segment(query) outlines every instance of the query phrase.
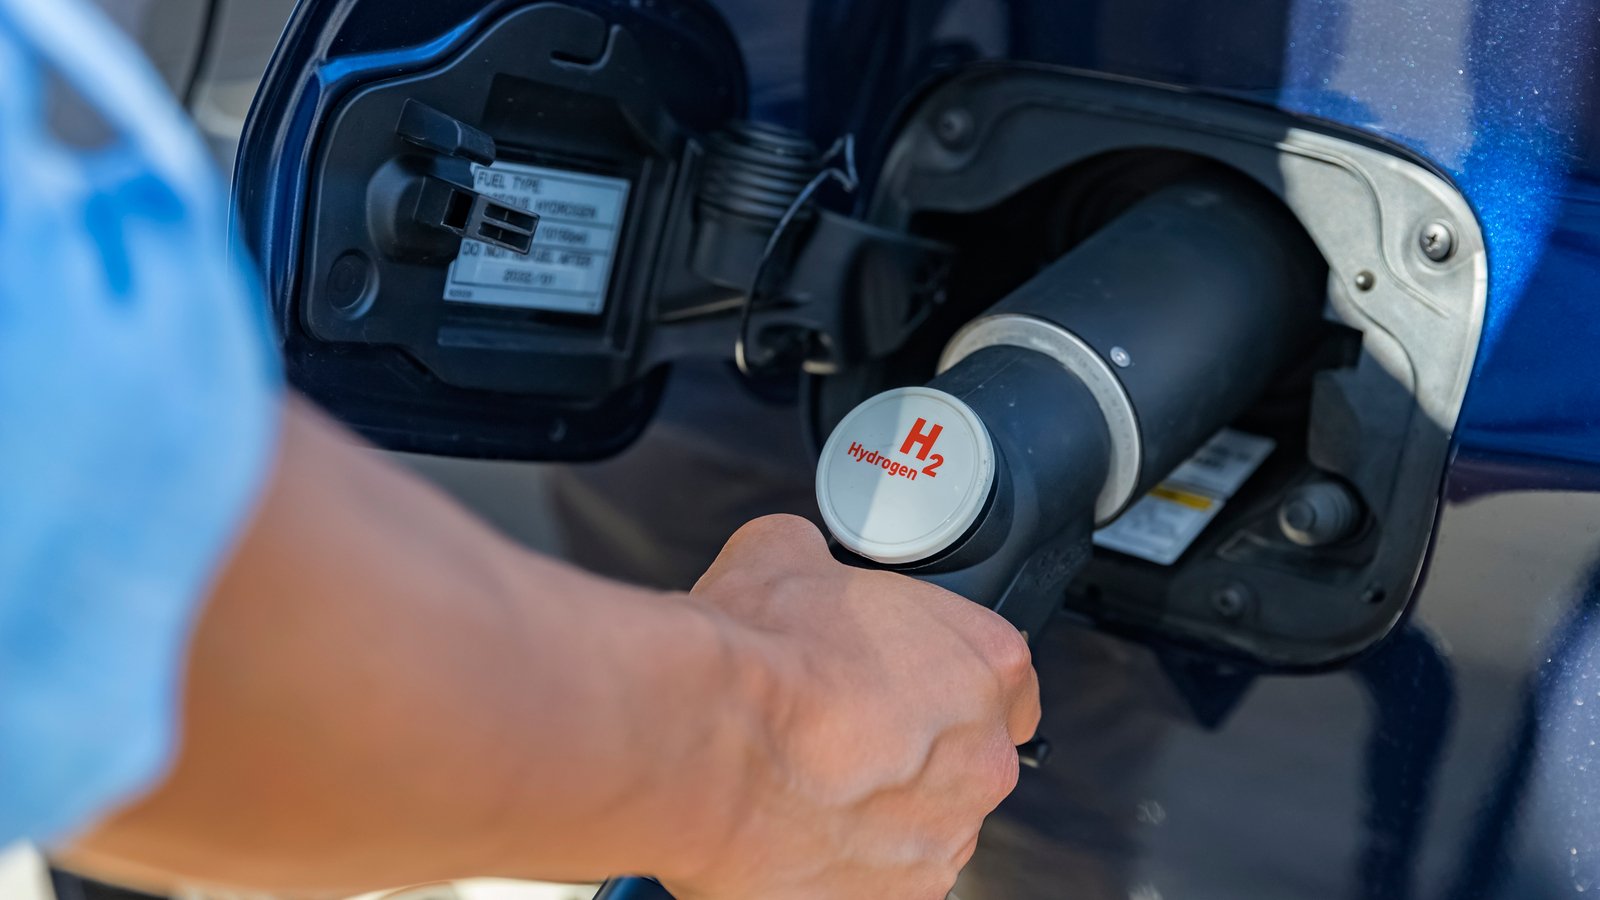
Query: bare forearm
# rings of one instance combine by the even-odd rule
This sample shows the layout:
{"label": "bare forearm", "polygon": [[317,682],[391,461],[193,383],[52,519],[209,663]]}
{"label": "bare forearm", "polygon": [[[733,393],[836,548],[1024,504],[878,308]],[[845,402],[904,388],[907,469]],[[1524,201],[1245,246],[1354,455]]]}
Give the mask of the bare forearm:
{"label": "bare forearm", "polygon": [[181,752],[169,777],[153,793],[78,843],[74,860],[120,877],[155,883],[196,882],[272,890],[346,892],[469,874],[589,879],[627,868],[660,871],[713,850],[740,785],[749,724],[742,707],[748,681],[723,644],[723,628],[688,603],[615,585],[528,554],[303,408],[289,411],[279,469],[253,524],[220,581],[193,638]]}

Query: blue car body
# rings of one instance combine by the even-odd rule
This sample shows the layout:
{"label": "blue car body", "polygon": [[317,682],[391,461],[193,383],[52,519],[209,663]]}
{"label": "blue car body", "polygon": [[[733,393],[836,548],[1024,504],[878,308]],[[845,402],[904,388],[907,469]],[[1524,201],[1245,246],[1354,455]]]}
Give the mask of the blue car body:
{"label": "blue car body", "polygon": [[[1600,90],[1595,77],[1600,5],[1592,0],[829,0],[719,0],[714,9],[670,0],[631,0],[616,11],[693,34],[726,26],[742,48],[749,116],[806,131],[823,144],[846,132],[857,134],[868,160],[888,142],[898,112],[940,73],[979,59],[1025,61],[1163,83],[1345,126],[1412,150],[1453,181],[1476,211],[1489,248],[1490,288],[1481,348],[1456,435],[1429,563],[1406,624],[1375,650],[1335,672],[1262,677],[1222,721],[1203,728],[1179,714],[1170,672],[1146,647],[1071,627],[1058,628],[1037,650],[1056,759],[1025,779],[995,820],[959,895],[965,900],[1054,898],[1563,897],[1600,887],[1600,452],[1600,296]],[[259,120],[245,138],[235,191],[242,210],[278,209],[264,199],[304,189],[316,114],[358,80],[425,68],[465,45],[487,20],[515,4],[492,0],[416,4],[306,0],[296,13],[258,105],[291,125],[269,146]],[[244,229],[271,282],[292,278],[299,220],[245,216]]]}

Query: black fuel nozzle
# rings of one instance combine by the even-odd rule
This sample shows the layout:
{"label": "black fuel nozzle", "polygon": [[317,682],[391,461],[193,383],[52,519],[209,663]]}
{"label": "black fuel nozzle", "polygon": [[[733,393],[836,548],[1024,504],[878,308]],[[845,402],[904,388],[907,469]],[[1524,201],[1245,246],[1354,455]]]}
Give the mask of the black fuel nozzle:
{"label": "black fuel nozzle", "polygon": [[818,473],[818,494],[825,521],[844,549],[873,564],[895,568],[990,605],[1031,636],[1038,632],[1090,556],[1093,529],[1108,524],[1256,400],[1306,344],[1321,309],[1326,265],[1292,214],[1257,185],[1209,176],[1173,185],[1148,196],[961,331],[947,348],[939,376],[925,387],[899,389],[869,399],[844,419],[825,446]]}

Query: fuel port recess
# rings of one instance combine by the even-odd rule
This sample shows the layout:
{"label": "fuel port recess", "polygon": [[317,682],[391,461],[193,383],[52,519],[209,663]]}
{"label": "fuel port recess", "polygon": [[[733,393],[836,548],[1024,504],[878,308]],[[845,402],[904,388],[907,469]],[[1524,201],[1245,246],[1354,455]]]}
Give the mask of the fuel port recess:
{"label": "fuel port recess", "polygon": [[[1426,555],[1451,440],[1475,358],[1486,298],[1486,252],[1479,222],[1459,191],[1425,161],[1356,132],[1224,98],[1034,65],[986,62],[951,74],[910,103],[875,179],[867,220],[954,248],[942,303],[895,352],[813,382],[809,410],[816,434],[830,435],[858,404],[885,390],[921,384],[951,395],[978,415],[994,444],[993,496],[965,532],[921,561],[878,562],[939,582],[997,607],[1021,627],[1059,612],[1104,631],[1189,652],[1242,671],[1316,672],[1357,657],[1402,622]],[[919,478],[851,498],[856,517],[839,530],[842,548],[868,548],[851,531],[891,522],[873,504],[928,485]],[[915,465],[898,433],[876,443],[845,435],[824,447],[824,472],[856,442],[888,464]],[[1449,256],[1435,260],[1416,237],[1439,222],[1454,236]],[[962,522],[926,524],[941,545]],[[964,122],[963,140],[951,142],[945,123]]]}
{"label": "fuel port recess", "polygon": [[1310,341],[1327,270],[1311,241],[1281,204],[1246,180],[1210,174],[1173,184],[1145,198],[964,328],[946,349],[939,374],[928,386],[891,390],[868,400],[844,418],[823,449],[816,486],[825,521],[844,548],[877,563],[898,566],[996,608],[1022,630],[1038,633],[1068,583],[1089,562],[1093,528],[1107,525],[1256,400]]}

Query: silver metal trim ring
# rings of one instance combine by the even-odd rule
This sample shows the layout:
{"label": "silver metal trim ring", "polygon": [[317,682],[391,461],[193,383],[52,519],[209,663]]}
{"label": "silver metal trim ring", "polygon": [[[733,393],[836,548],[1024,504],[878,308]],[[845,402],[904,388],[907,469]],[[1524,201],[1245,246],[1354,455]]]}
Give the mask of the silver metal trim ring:
{"label": "silver metal trim ring", "polygon": [[1142,437],[1137,414],[1128,393],[1109,363],[1081,338],[1057,324],[1036,317],[1016,314],[1002,314],[976,319],[959,331],[944,351],[938,368],[941,375],[980,350],[998,346],[1013,347],[1038,352],[1057,361],[1089,389],[1104,417],[1111,438],[1108,476],[1097,498],[1095,514],[1097,528],[1113,521],[1134,501],[1142,469]]}

